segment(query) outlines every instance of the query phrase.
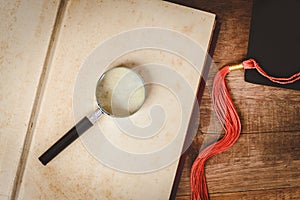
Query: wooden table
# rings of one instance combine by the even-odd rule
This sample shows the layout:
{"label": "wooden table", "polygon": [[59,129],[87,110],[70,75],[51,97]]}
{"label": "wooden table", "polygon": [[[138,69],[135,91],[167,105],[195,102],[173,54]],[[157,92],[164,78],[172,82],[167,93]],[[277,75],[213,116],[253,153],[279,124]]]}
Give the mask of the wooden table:
{"label": "wooden table", "polygon": [[[300,91],[295,91],[251,84],[244,81],[243,72],[231,72],[227,79],[228,85],[242,122],[242,133],[236,144],[229,150],[210,159],[206,165],[206,174],[211,200],[242,199],[300,199]],[[246,56],[252,8],[252,0],[247,0],[173,0],[172,2],[215,13],[219,24],[219,31],[213,55],[213,60],[218,67],[242,61]],[[188,153],[176,195],[176,199],[190,199],[189,174],[193,161],[196,157],[205,137],[209,142],[211,138],[216,138],[218,133],[209,133],[205,132],[209,124],[208,118],[211,114],[211,103],[207,87],[202,98],[200,124],[197,135]],[[211,126],[218,126],[216,118]]]}

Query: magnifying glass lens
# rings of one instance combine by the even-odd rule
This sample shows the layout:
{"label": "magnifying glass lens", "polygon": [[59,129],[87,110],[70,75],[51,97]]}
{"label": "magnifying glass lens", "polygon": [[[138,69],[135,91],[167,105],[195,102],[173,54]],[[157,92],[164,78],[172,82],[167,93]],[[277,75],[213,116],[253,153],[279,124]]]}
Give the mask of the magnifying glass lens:
{"label": "magnifying glass lens", "polygon": [[128,68],[122,67],[116,67],[110,70],[109,70],[102,75],[99,80],[97,84],[96,92],[96,96],[97,102],[99,106],[105,113],[115,117],[125,117],[130,115],[136,112],[141,107],[145,100],[145,88],[144,83],[141,77],[134,71]]}

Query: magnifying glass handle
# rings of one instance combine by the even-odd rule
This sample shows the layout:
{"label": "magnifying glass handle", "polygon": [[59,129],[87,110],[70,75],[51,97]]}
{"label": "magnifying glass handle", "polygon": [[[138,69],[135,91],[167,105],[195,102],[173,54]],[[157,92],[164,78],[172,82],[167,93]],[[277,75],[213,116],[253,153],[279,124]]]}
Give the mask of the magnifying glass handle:
{"label": "magnifying glass handle", "polygon": [[92,114],[88,117],[85,117],[82,119],[72,128],[63,136],[55,143],[44,153],[39,157],[39,159],[43,165],[45,165],[49,162],[74,141],[81,135],[91,127],[93,126],[93,125],[99,118],[102,114],[102,112],[99,108],[97,111]]}

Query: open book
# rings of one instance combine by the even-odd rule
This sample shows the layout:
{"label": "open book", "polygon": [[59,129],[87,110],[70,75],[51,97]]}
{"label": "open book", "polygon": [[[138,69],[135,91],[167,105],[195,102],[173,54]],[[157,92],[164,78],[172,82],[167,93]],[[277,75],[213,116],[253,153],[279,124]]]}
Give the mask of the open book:
{"label": "open book", "polygon": [[[42,0],[37,2],[17,1],[7,1],[0,6],[5,9],[0,14],[4,20],[1,24],[1,51],[0,55],[1,73],[1,93],[0,177],[0,199],[169,199],[195,99],[215,21],[215,15],[210,13],[162,1],[132,0],[112,1],[108,0],[100,1],[52,1]],[[74,125],[77,120],[93,110],[86,110],[77,100],[86,95],[84,90],[76,96],[78,80],[88,80],[91,67],[103,63],[110,63],[104,66],[99,66],[103,72],[107,69],[122,64],[132,68],[142,67],[139,72],[146,82],[150,83],[147,87],[147,99],[142,108],[130,118],[130,122],[140,127],[141,135],[132,135],[125,132],[115,120],[108,116],[102,117],[96,125],[50,162],[47,166],[43,166],[38,159],[41,154]],[[101,135],[119,150],[131,155],[136,155],[136,159],[126,162],[126,156],[118,157],[98,140]],[[156,132],[142,131],[157,121],[163,115],[163,120]],[[145,163],[138,159],[145,155],[153,155]]]}

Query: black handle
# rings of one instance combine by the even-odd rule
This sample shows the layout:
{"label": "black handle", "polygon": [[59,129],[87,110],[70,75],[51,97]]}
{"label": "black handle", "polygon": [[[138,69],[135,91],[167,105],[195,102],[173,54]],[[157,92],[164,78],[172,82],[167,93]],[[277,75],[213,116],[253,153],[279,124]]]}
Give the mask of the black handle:
{"label": "black handle", "polygon": [[49,162],[55,157],[69,145],[74,141],[87,130],[91,127],[93,126],[93,125],[87,117],[85,117],[80,121],[62,137],[54,144],[43,154],[39,157],[39,159],[43,165],[45,165]]}

